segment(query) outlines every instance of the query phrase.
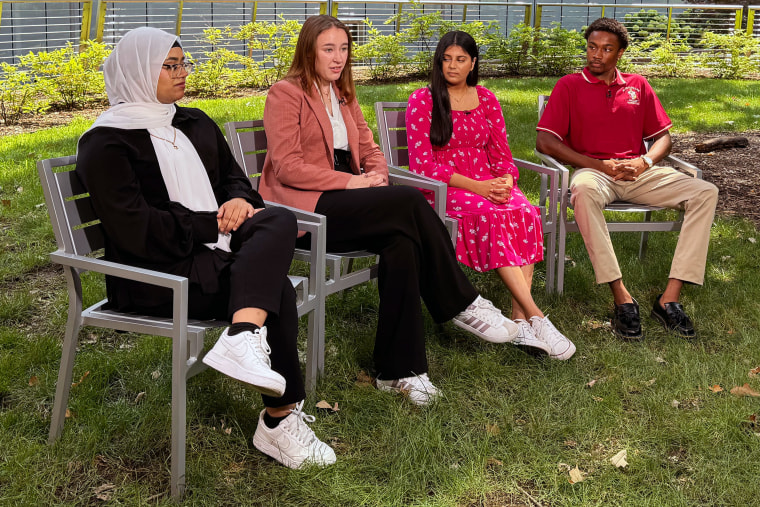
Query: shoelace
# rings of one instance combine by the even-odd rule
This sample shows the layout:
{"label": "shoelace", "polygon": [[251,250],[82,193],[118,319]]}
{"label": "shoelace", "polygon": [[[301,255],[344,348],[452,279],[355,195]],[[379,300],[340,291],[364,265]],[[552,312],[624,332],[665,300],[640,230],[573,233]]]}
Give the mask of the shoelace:
{"label": "shoelace", "polygon": [[437,389],[430,381],[427,373],[407,378],[410,379],[404,381],[409,385],[415,390],[426,393],[430,395],[434,395],[437,393]]}
{"label": "shoelace", "polygon": [[311,444],[316,437],[315,433],[311,429],[306,423],[312,423],[316,420],[314,416],[304,413],[302,409],[304,403],[304,399],[296,404],[295,408],[291,409],[291,413],[297,416],[294,423],[290,424],[290,433],[300,442],[307,446]]}
{"label": "shoelace", "polygon": [[551,325],[547,314],[542,319],[536,319],[540,322],[539,327],[539,332],[534,333],[538,339],[548,344],[549,341],[545,335],[548,334],[554,342],[564,341],[563,337],[559,331]]}
{"label": "shoelace", "polygon": [[[267,366],[271,367],[271,362],[269,356],[271,350],[266,339],[267,333],[266,327],[258,329],[258,333],[252,333],[246,334],[246,340],[258,351],[258,356],[265,362]],[[256,339],[257,334],[260,339]]]}
{"label": "shoelace", "polygon": [[502,324],[504,318],[500,311],[493,305],[491,301],[481,297],[480,299],[475,302],[472,306],[474,306],[474,314],[481,320],[492,326],[498,326]]}

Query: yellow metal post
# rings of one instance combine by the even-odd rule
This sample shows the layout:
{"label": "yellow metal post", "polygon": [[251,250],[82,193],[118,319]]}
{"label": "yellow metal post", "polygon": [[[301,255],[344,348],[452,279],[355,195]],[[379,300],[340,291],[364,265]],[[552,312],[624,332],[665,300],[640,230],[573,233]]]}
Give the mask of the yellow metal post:
{"label": "yellow metal post", "polygon": [[99,3],[98,10],[96,29],[96,39],[99,43],[103,41],[103,36],[105,20],[106,13],[107,7],[107,2],[101,0]]}
{"label": "yellow metal post", "polygon": [[606,6],[602,6],[601,9],[601,16],[599,17],[605,17],[605,14]]}
{"label": "yellow metal post", "polygon": [[181,34],[181,30],[183,14],[184,4],[184,0],[179,0],[178,3],[176,20],[175,25],[175,34],[180,37]]}
{"label": "yellow metal post", "polygon": [[[400,17],[398,17],[396,23],[396,33],[399,33],[400,31]],[[398,5],[398,14],[402,14],[401,13],[403,9],[403,5],[404,4],[400,3]]]}
{"label": "yellow metal post", "polygon": [[331,14],[332,16],[337,18],[338,12],[338,2],[333,2],[332,6],[332,10]]}
{"label": "yellow metal post", "polygon": [[462,20],[462,24],[466,23],[467,11],[467,4],[463,5]]}
{"label": "yellow metal post", "polygon": [[669,40],[671,34],[671,30],[672,12],[673,11],[672,7],[668,7],[668,17],[666,33],[666,40]]}
{"label": "yellow metal post", "polygon": [[753,35],[754,27],[754,23],[755,9],[749,9],[748,11],[747,28],[747,35]]}
{"label": "yellow metal post", "polygon": [[325,2],[321,2],[320,5],[320,12],[319,10],[320,15],[323,15],[327,13],[327,3]]}
{"label": "yellow metal post", "polygon": [[541,26],[541,22],[543,6],[541,5],[537,5],[536,12],[534,27],[538,30]]}
{"label": "yellow metal post", "polygon": [[532,7],[530,4],[525,6],[524,20],[524,24],[527,26],[531,26],[531,24],[532,18],[531,20],[532,12]]}
{"label": "yellow metal post", "polygon": [[735,19],[735,32],[739,32],[741,30],[742,16],[742,9],[741,8],[736,10]]}
{"label": "yellow metal post", "polygon": [[[80,37],[80,51],[81,51],[86,40],[88,40],[90,32],[92,16],[92,0],[88,0],[83,2],[82,9],[82,19]],[[1,3],[0,8],[1,10]]]}

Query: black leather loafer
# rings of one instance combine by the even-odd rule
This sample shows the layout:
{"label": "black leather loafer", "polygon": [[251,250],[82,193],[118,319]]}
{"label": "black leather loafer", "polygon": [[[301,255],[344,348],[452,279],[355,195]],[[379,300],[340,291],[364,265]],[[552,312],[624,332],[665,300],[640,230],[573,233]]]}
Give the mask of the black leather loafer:
{"label": "black leather loafer", "polygon": [[643,339],[643,335],[639,312],[639,306],[635,299],[630,303],[625,303],[620,305],[614,304],[614,314],[611,323],[614,334],[620,338],[627,340],[635,341]]}
{"label": "black leather loafer", "polygon": [[650,316],[661,323],[667,330],[685,339],[695,339],[696,333],[692,321],[686,314],[681,304],[677,302],[664,303],[664,310],[660,304],[661,293],[655,299]]}

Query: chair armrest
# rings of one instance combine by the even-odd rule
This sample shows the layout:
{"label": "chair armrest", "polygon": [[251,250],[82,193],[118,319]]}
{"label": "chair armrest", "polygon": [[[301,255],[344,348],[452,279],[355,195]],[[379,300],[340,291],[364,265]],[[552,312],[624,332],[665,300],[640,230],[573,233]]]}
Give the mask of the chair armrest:
{"label": "chair armrest", "polygon": [[[569,173],[568,169],[562,165],[554,166],[545,166],[519,159],[514,159],[514,163],[519,169],[523,169],[535,172],[541,175],[541,184],[539,205],[546,207],[549,215],[548,219],[550,223],[556,223],[557,206],[560,198],[560,187],[564,175]],[[548,206],[546,202],[548,196],[549,201]]]}
{"label": "chair armrest", "polygon": [[181,290],[188,282],[187,278],[161,272],[127,265],[92,257],[86,257],[57,250],[51,253],[50,257],[53,262],[85,271],[90,271],[167,288],[174,290]]}
{"label": "chair armrest", "polygon": [[699,179],[703,179],[702,170],[693,165],[674,156],[670,155],[666,156],[664,160],[670,163],[677,169],[691,176]]}
{"label": "chair armrest", "polygon": [[443,182],[394,166],[388,164],[389,176],[389,183],[407,186],[410,186],[434,192],[435,211],[443,222],[446,217],[445,213],[446,209],[447,184]]}

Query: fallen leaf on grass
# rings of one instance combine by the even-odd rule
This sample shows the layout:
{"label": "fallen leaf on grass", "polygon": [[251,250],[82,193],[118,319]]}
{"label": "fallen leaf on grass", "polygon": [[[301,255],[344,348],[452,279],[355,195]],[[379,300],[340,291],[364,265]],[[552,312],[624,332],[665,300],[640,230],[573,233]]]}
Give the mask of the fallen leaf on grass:
{"label": "fallen leaf on grass", "polygon": [[757,367],[752,369],[751,369],[748,374],[749,378],[753,378],[760,374],[760,366]]}
{"label": "fallen leaf on grass", "polygon": [[29,386],[35,386],[39,384],[39,380],[37,376],[33,376],[29,378],[28,383]]}
{"label": "fallen leaf on grass", "polygon": [[156,370],[151,373],[151,376],[153,380],[157,380],[161,375],[161,374],[160,370]]}
{"label": "fallen leaf on grass", "polygon": [[673,408],[678,408],[680,406],[680,402],[677,400],[672,400],[671,403],[670,403]]}
{"label": "fallen leaf on grass", "polygon": [[577,466],[569,471],[569,480],[570,484],[574,484],[579,482],[583,482],[585,479],[585,473],[580,470]]}
{"label": "fallen leaf on grass", "polygon": [[493,424],[487,424],[485,425],[485,429],[487,433],[493,436],[496,436],[500,434],[500,430],[498,426],[499,425],[495,423]]}
{"label": "fallen leaf on grass", "polygon": [[708,388],[714,393],[718,393],[723,391],[723,389],[720,385],[716,384]]}
{"label": "fallen leaf on grass", "polygon": [[73,412],[69,411],[71,410],[67,408],[65,414],[65,418],[72,418],[74,416]]}
{"label": "fallen leaf on grass", "polygon": [[116,486],[110,483],[107,483],[92,489],[95,495],[98,500],[106,501],[110,501],[112,497],[114,490]]}
{"label": "fallen leaf on grass", "polygon": [[592,399],[597,402],[599,402],[603,401],[603,398],[598,396],[592,396]]}
{"label": "fallen leaf on grass", "polygon": [[736,386],[730,390],[730,393],[736,396],[745,396],[760,397],[760,393],[754,390],[746,383],[742,386]]}
{"label": "fallen leaf on grass", "polygon": [[574,448],[577,446],[577,442],[573,440],[568,440],[564,441],[564,446],[568,448]]}
{"label": "fallen leaf on grass", "polygon": [[356,384],[360,386],[373,386],[373,378],[361,369],[357,375]]}
{"label": "fallen leaf on grass", "polygon": [[79,380],[79,381],[72,383],[71,387],[73,388],[76,387],[81,384],[90,373],[89,369],[88,371],[85,372]]}
{"label": "fallen leaf on grass", "polygon": [[143,392],[138,393],[134,401],[135,404],[139,403],[145,396],[146,394],[147,393],[143,391]]}
{"label": "fallen leaf on grass", "polygon": [[495,458],[491,457],[487,460],[486,465],[489,466],[503,466],[503,462]]}
{"label": "fallen leaf on grass", "polygon": [[657,381],[655,380],[657,379],[653,378],[649,380],[644,382],[644,385],[647,386],[651,386]]}
{"label": "fallen leaf on grass", "polygon": [[666,364],[667,362],[666,360],[659,356],[658,355],[655,359],[655,361],[662,364]]}
{"label": "fallen leaf on grass", "polygon": [[613,465],[618,468],[625,467],[628,465],[627,458],[627,450],[624,449],[619,452],[609,460]]}
{"label": "fallen leaf on grass", "polygon": [[748,237],[750,238],[747,238],[750,243],[755,244],[757,240],[753,237]]}
{"label": "fallen leaf on grass", "polygon": [[337,402],[333,405],[324,400],[320,400],[316,405],[317,408],[322,409],[329,410],[333,412],[335,412],[339,411],[338,403]]}
{"label": "fallen leaf on grass", "polygon": [[593,379],[584,385],[587,385],[585,386],[590,388],[594,386],[597,381],[597,379]]}
{"label": "fallen leaf on grass", "polygon": [[2,201],[2,205],[6,207],[10,207],[11,205],[11,201],[6,199],[3,199]]}

